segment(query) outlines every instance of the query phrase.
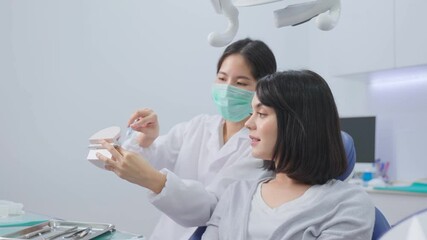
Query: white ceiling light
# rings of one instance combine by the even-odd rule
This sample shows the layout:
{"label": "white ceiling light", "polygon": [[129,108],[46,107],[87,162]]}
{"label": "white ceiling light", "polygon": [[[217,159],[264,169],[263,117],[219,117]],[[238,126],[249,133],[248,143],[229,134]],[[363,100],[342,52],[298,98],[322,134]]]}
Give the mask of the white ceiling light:
{"label": "white ceiling light", "polygon": [[[314,18],[316,24],[319,29],[326,31],[333,29],[336,25],[339,19],[341,7],[340,6],[340,0],[316,0],[314,1],[297,4],[289,5],[285,8],[274,11],[274,15],[276,27],[295,26],[306,22]],[[212,3],[217,13],[223,15],[227,18],[229,23],[226,31],[221,33],[213,32],[208,35],[208,40],[211,45],[217,47],[221,47],[226,45],[232,41],[237,32],[239,24],[238,15],[239,13],[236,7],[253,6],[275,2],[282,0],[233,0],[211,0]]]}

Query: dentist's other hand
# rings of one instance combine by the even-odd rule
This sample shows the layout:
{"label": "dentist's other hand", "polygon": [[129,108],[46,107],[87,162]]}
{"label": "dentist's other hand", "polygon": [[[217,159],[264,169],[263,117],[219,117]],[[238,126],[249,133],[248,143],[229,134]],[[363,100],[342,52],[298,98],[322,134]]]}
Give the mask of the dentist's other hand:
{"label": "dentist's other hand", "polygon": [[138,139],[139,145],[142,147],[149,147],[159,135],[159,127],[157,115],[153,110],[146,108],[137,111],[132,115],[128,122],[128,126],[129,126],[134,130],[139,132]]}
{"label": "dentist's other hand", "polygon": [[120,147],[115,147],[108,143],[104,141],[101,145],[106,149],[113,155],[109,158],[97,152],[97,158],[105,162],[105,169],[112,171],[121,178],[126,180],[132,183],[142,186],[156,193],[160,193],[165,185],[166,181],[166,176],[154,168],[140,155],[136,153],[124,150]]}

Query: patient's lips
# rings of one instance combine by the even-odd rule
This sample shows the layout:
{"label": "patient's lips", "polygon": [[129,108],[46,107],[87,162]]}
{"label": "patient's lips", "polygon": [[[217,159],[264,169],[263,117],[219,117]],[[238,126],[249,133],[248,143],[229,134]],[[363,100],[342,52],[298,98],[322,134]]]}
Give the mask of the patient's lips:
{"label": "patient's lips", "polygon": [[257,145],[260,140],[260,139],[255,137],[251,135],[249,137],[251,140],[251,146],[254,147]]}

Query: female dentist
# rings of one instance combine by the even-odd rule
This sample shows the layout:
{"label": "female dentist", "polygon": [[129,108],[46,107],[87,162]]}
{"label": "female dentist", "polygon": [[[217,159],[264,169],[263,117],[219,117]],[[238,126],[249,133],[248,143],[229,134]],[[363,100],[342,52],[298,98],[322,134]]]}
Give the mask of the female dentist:
{"label": "female dentist", "polygon": [[150,189],[149,199],[163,214],[160,219],[150,238],[151,240],[182,239],[188,239],[194,231],[196,226],[206,225],[223,191],[233,182],[243,179],[258,179],[263,173],[263,161],[251,156],[250,143],[248,136],[248,130],[243,127],[251,112],[251,102],[256,86],[257,80],[276,71],[276,61],[274,55],[267,45],[261,41],[246,38],[233,43],[227,47],[218,62],[216,79],[212,88],[212,96],[220,115],[199,115],[187,122],[181,123],[175,126],[165,136],[159,136],[159,126],[156,113],[149,109],[142,109],[133,114],[129,121],[129,126],[139,133],[134,135],[123,144],[122,148],[114,148],[107,144],[103,145],[113,154],[111,159],[99,154],[98,158],[106,162],[106,168],[114,172],[120,177],[128,181]]}

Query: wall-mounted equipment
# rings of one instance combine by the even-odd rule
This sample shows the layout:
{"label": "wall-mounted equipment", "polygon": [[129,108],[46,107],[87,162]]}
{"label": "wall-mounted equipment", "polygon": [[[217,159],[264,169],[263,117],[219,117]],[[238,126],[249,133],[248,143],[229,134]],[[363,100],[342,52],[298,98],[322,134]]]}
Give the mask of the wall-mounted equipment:
{"label": "wall-mounted equipment", "polygon": [[[288,26],[295,26],[306,22],[314,18],[316,24],[319,29],[326,31],[333,29],[336,25],[339,19],[341,9],[340,0],[317,0],[309,2],[305,2],[297,4],[289,5],[285,8],[274,11],[275,24],[277,28]],[[225,16],[228,20],[228,27],[223,33],[213,32],[208,35],[208,41],[212,46],[219,47],[225,46],[233,40],[237,32],[239,25],[239,21],[238,17],[239,13],[237,7],[247,7],[276,2],[282,0],[211,0],[211,1],[216,12]]]}

